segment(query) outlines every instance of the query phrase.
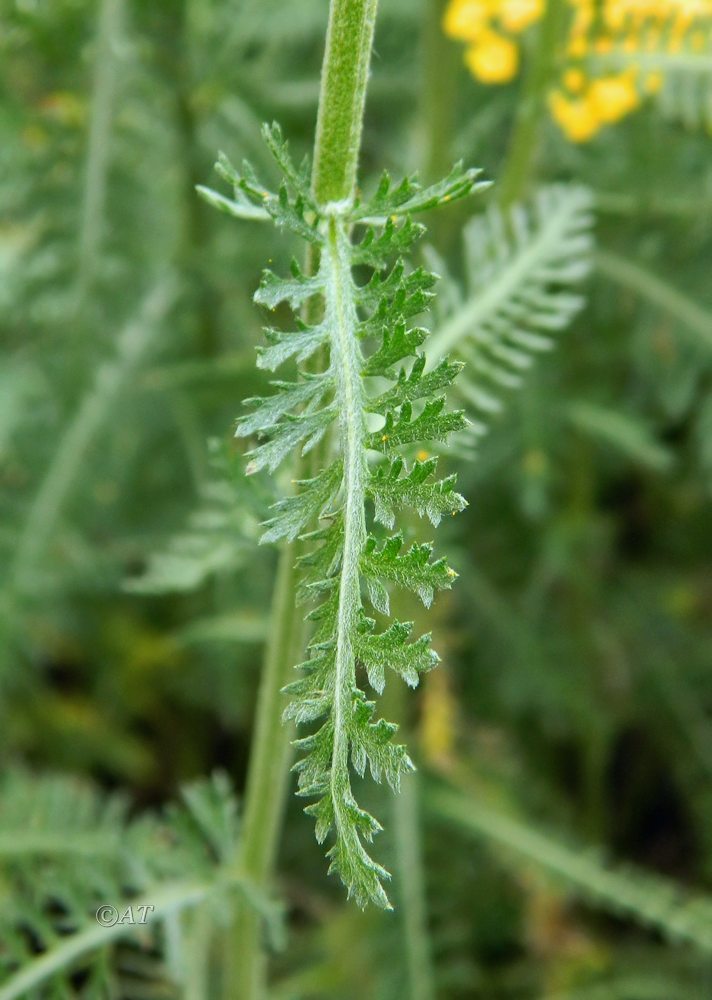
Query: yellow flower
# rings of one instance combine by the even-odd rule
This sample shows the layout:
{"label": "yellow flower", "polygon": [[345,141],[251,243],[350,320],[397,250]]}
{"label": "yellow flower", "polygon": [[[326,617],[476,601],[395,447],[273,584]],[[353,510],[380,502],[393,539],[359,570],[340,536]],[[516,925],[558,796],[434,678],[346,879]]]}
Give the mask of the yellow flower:
{"label": "yellow flower", "polygon": [[[664,84],[664,77],[658,72],[643,73],[636,56],[652,52],[705,51],[712,33],[712,0],[568,0],[571,16],[559,86],[549,95],[551,113],[567,136],[574,142],[584,142],[596,134],[603,125],[617,122],[637,108],[646,94],[657,93]],[[488,84],[506,83],[515,76],[519,67],[518,35],[542,17],[547,0],[450,0],[444,22],[446,33],[469,42],[465,55],[466,65],[477,79]],[[625,54],[629,69],[616,73],[605,70],[603,56]]]}
{"label": "yellow flower", "polygon": [[466,64],[471,71],[481,82],[493,84],[506,82],[512,79],[517,73],[519,61],[519,53],[516,45],[507,38],[492,31],[487,31],[476,44],[467,49],[465,56]]}
{"label": "yellow flower", "polygon": [[610,123],[618,121],[637,107],[641,101],[633,79],[630,74],[618,74],[620,75],[602,77],[591,82],[590,90],[590,98],[595,114],[601,122]]}
{"label": "yellow flower", "polygon": [[544,5],[544,0],[502,0],[498,7],[498,12],[500,23],[506,30],[516,33],[523,31],[542,16]]}
{"label": "yellow flower", "polygon": [[575,35],[570,41],[568,47],[568,54],[574,58],[581,58],[586,55],[588,48],[588,40],[585,35],[581,34],[582,35]]}
{"label": "yellow flower", "polygon": [[449,37],[466,41],[476,41],[487,27],[490,16],[486,0],[452,0],[445,13],[443,23],[443,30]]}
{"label": "yellow flower", "polygon": [[552,115],[569,139],[574,142],[585,142],[592,138],[600,128],[600,121],[596,114],[595,108],[588,96],[573,98],[566,97],[561,91],[557,90],[550,95],[549,104]]}
{"label": "yellow flower", "polygon": [[644,84],[645,93],[654,94],[659,92],[663,85],[663,77],[662,73],[658,71],[658,72],[649,73],[645,79]]}
{"label": "yellow flower", "polygon": [[608,36],[600,36],[596,42],[595,47],[595,51],[600,54],[605,54],[610,53],[613,47],[613,40]]}
{"label": "yellow flower", "polygon": [[582,70],[575,68],[569,68],[564,72],[563,80],[565,87],[572,93],[578,93],[583,90],[585,83],[585,76]]}

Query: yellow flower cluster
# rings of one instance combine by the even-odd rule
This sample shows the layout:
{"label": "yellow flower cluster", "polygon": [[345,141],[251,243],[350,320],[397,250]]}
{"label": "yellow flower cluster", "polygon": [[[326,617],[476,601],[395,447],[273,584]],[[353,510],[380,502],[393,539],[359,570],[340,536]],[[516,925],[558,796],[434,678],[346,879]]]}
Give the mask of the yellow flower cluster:
{"label": "yellow flower cluster", "polygon": [[[568,0],[571,8],[570,26],[561,62],[563,67],[556,85],[549,95],[549,105],[553,116],[569,139],[578,143],[591,139],[603,126],[617,122],[638,107],[645,95],[657,92],[663,84],[662,73],[644,70],[644,55],[664,51],[675,53],[684,48],[699,51],[706,49],[712,36],[712,0]],[[467,42],[465,61],[472,74],[483,83],[505,83],[516,75],[519,65],[519,34],[542,17],[546,0],[450,0],[444,19],[444,30],[450,37]],[[623,58],[617,60],[624,68],[615,68],[616,54]]]}
{"label": "yellow flower cluster", "polygon": [[448,36],[468,42],[465,60],[472,73],[481,81],[487,83],[503,83],[512,79],[517,73],[519,64],[519,49],[510,36],[516,36],[541,17],[545,0],[452,0],[445,13],[444,30]]}

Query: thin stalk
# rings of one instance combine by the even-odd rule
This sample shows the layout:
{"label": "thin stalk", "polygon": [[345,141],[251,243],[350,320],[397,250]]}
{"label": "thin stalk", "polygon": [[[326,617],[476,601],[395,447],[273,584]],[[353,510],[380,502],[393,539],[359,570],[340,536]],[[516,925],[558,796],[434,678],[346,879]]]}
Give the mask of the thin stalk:
{"label": "thin stalk", "polygon": [[[429,936],[424,867],[421,837],[422,821],[422,786],[420,773],[417,771],[406,776],[401,785],[399,793],[391,797],[395,885],[397,912],[403,944],[403,959],[407,984],[407,996],[412,1000],[433,1000],[435,993],[431,948]],[[409,728],[406,708],[407,694],[399,679],[393,679],[386,687],[384,695],[384,715],[398,724],[406,742]],[[401,609],[404,618],[413,618],[418,613],[412,600],[401,597]]]}
{"label": "thin stalk", "polygon": [[402,916],[408,983],[408,996],[413,1000],[433,1000],[435,993],[428,932],[422,851],[420,806],[421,788],[418,773],[408,776],[402,785],[399,794],[393,797],[393,813],[400,912]]}
{"label": "thin stalk", "polygon": [[[458,47],[443,33],[442,20],[449,0],[426,0],[421,39],[422,81],[419,98],[422,129],[418,141],[422,177],[428,184],[446,175],[452,164],[451,155],[461,63]],[[457,213],[432,213],[427,216],[428,236],[431,243],[441,249],[448,244],[457,223]]]}
{"label": "thin stalk", "polygon": [[[262,887],[268,885],[274,861],[285,802],[294,725],[282,722],[282,690],[293,667],[301,658],[304,641],[304,617],[296,605],[297,566],[297,544],[286,547],[281,551],[272,609],[270,634],[259,691],[254,734],[250,752],[244,807],[243,836],[237,867],[241,872],[249,872],[254,884]],[[265,965],[259,918],[250,907],[243,905],[239,908],[234,933],[229,934],[228,945],[235,953],[227,955],[225,997],[261,997],[264,991]]]}
{"label": "thin stalk", "polygon": [[422,51],[423,78],[420,93],[421,118],[423,125],[420,157],[423,178],[428,184],[447,174],[451,164],[451,148],[454,126],[460,60],[457,56],[458,50],[452,40],[446,37],[442,28],[442,22],[449,0],[427,0],[423,24],[421,45]]}
{"label": "thin stalk", "polygon": [[514,131],[498,191],[499,202],[505,208],[520,197],[525,187],[538,148],[546,113],[547,93],[557,58],[562,27],[567,13],[565,0],[547,0],[544,16],[539,26],[536,46],[529,65],[517,111]]}
{"label": "thin stalk", "polygon": [[[258,699],[258,711],[250,755],[245,798],[242,849],[236,865],[258,887],[268,886],[273,868],[285,796],[287,768],[291,757],[292,728],[281,722],[282,704],[280,693],[294,665],[301,659],[304,640],[303,616],[296,608],[295,546],[282,549],[273,609],[270,641]],[[332,0],[323,62],[313,169],[313,188],[316,199],[323,204],[350,198],[355,187],[369,64],[378,0]],[[256,916],[243,907],[231,940],[234,953],[227,956],[225,997],[258,1000],[266,993],[266,965]],[[296,478],[306,478],[307,460],[301,459]],[[312,272],[318,262],[310,258],[308,268]]]}

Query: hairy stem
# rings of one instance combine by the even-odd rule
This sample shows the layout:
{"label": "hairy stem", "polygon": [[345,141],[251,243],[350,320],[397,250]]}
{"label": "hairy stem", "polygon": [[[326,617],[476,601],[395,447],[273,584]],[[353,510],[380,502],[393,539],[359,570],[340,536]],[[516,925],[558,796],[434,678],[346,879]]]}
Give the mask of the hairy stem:
{"label": "hairy stem", "polygon": [[[240,868],[258,887],[268,884],[274,862],[291,749],[292,728],[281,723],[281,691],[294,664],[300,660],[305,626],[296,610],[296,580],[294,546],[285,547],[280,556],[279,586],[270,632],[272,639],[258,697],[260,708],[253,738],[245,799],[245,816]],[[313,167],[313,189],[317,200],[323,203],[351,198],[355,183],[377,0],[332,0],[323,66]],[[243,907],[233,944],[237,981],[226,982],[226,997],[240,996],[242,1000],[257,1000],[265,994],[265,963],[259,941],[259,929],[256,915]],[[308,459],[301,459],[296,478],[307,478]],[[265,779],[268,773],[281,776],[275,787]],[[315,270],[316,260],[308,260],[309,272]]]}
{"label": "hairy stem", "polygon": [[359,153],[368,74],[378,0],[331,0],[325,55],[322,69],[313,172],[313,189],[318,202],[325,203],[351,198],[355,184]]}
{"label": "hairy stem", "polygon": [[499,203],[505,207],[517,200],[522,194],[538,148],[546,113],[547,92],[556,63],[563,22],[567,14],[566,0],[547,0],[544,16],[539,26],[537,44],[524,83],[523,91],[518,107],[514,130],[499,188]]}

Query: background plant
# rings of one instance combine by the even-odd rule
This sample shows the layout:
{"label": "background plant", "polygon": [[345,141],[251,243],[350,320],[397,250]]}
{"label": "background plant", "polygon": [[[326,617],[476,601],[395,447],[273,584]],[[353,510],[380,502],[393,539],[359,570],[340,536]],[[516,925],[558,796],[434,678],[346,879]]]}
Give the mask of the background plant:
{"label": "background plant", "polygon": [[[568,327],[559,332],[519,323],[516,305],[489,313],[506,349],[515,330],[557,341],[514,387],[463,374],[461,406],[490,429],[471,458],[471,438],[438,457],[442,476],[456,471],[469,507],[438,532],[461,578],[422,621],[417,607],[397,611],[418,633],[433,628],[442,662],[389,718],[401,715],[420,780],[396,800],[359,787],[359,802],[384,820],[378,858],[392,873],[393,916],[345,906],[296,801],[288,806],[274,887],[287,911],[287,949],[271,957],[271,988],[277,996],[401,995],[413,980],[442,996],[704,996],[708,990],[706,906],[677,904],[705,894],[709,876],[708,563],[710,458],[707,139],[700,113],[669,116],[674,106],[656,98],[582,145],[571,145],[544,113],[533,143],[509,140],[523,134],[521,88],[529,89],[543,20],[528,26],[521,76],[498,88],[479,86],[461,65],[463,51],[440,32],[445,4],[417,6],[391,0],[380,11],[360,169],[368,192],[384,164],[397,177],[420,165],[428,184],[460,157],[506,184],[427,219],[441,280],[430,345],[450,322],[462,331],[451,353],[491,358],[492,328],[469,310],[483,254],[503,277],[536,241],[539,187],[572,183],[589,191],[597,216],[592,278],[567,278],[560,263],[532,260],[531,295],[540,294],[540,274],[555,279],[544,314],[566,312]],[[230,224],[194,195],[194,185],[209,183],[216,148],[237,162],[246,154],[272,185],[275,177],[260,136],[260,122],[280,119],[297,161],[312,145],[324,27],[324,5],[303,0],[287,22],[271,3],[63,3],[4,5],[2,12],[2,374],[0,434],[3,562],[1,706],[4,760],[25,763],[28,794],[39,797],[42,772],[59,769],[129,794],[133,810],[152,813],[187,781],[221,766],[243,787],[275,560],[268,546],[256,547],[257,527],[289,483],[242,473],[241,443],[228,432],[241,399],[269,391],[253,364],[261,319],[250,301],[264,263],[284,274],[300,242],[257,223]],[[208,996],[218,993],[224,921],[208,918],[212,939],[191,968],[212,970]],[[423,899],[400,858],[414,830],[424,852]],[[155,558],[168,552],[186,560],[163,596]],[[676,72],[676,93],[689,110],[703,89]],[[467,401],[466,382],[502,406],[484,414]],[[16,874],[2,862],[5,899],[21,900]],[[520,205],[527,229],[517,242],[508,228],[514,205]],[[180,993],[178,968],[160,969],[161,988]],[[599,849],[583,869],[568,864],[583,844]],[[413,975],[412,955],[432,955],[429,975]],[[458,808],[432,774],[447,768]],[[405,804],[418,823],[388,818]],[[541,855],[541,830],[560,853]],[[460,230],[468,223],[470,257],[463,256]],[[31,555],[17,574],[21,539]],[[105,975],[123,959],[111,950]],[[217,436],[221,461],[206,444]]]}

